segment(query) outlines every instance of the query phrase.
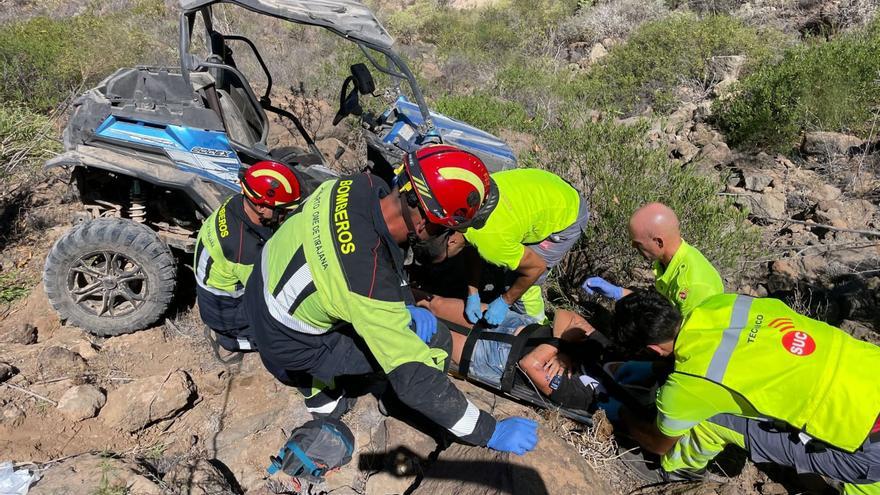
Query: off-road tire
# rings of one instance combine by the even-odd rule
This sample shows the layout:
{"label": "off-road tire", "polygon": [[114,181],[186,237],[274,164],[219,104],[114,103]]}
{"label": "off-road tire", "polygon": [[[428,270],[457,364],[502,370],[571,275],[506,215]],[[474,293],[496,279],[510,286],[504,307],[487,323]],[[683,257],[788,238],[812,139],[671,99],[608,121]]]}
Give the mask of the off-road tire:
{"label": "off-road tire", "polygon": [[[132,220],[117,218],[101,218],[86,221],[70,230],[55,243],[47,257],[43,275],[45,291],[52,306],[64,321],[100,336],[113,336],[141,330],[155,323],[164,313],[172,299],[176,283],[175,260],[167,245],[149,228]],[[89,292],[96,292],[100,302],[91,299],[78,303],[73,292],[81,285],[90,283],[99,287]],[[109,306],[112,311],[120,297],[125,308],[120,314],[107,313],[105,299],[109,299]],[[93,303],[100,306],[97,310],[88,306]],[[110,271],[117,274],[112,278]]]}

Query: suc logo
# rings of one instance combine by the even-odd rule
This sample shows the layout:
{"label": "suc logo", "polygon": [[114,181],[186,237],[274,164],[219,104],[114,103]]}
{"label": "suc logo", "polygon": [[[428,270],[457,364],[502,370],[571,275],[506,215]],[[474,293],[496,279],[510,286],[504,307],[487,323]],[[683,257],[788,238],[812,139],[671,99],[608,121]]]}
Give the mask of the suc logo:
{"label": "suc logo", "polygon": [[789,318],[777,318],[770,322],[769,326],[777,329],[781,332],[788,332],[783,335],[781,342],[783,346],[789,353],[799,356],[806,356],[812,354],[816,348],[815,340],[807,333],[796,329],[793,321]]}

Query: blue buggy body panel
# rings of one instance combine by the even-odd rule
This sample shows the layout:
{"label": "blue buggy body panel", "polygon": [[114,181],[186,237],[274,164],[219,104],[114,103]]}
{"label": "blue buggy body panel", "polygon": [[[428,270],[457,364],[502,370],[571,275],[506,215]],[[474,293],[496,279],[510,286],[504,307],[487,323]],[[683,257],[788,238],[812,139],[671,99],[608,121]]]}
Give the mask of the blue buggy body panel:
{"label": "blue buggy body panel", "polygon": [[134,145],[161,149],[178,168],[195,174],[235,192],[240,190],[238,174],[241,163],[237,155],[231,146],[225,133],[166,124],[157,124],[133,121],[110,116],[95,130],[95,135],[102,138]]}
{"label": "blue buggy body panel", "polygon": [[[513,151],[505,142],[486,132],[462,122],[435,112],[430,112],[435,127],[434,132],[439,135],[443,143],[463,148],[477,155],[486,162],[487,167],[493,172],[512,168],[516,168],[517,160]],[[383,142],[397,145],[406,151],[412,151],[421,145],[423,140],[417,129],[424,121],[418,105],[407,100],[404,96],[400,96],[389,110],[383,115],[387,119],[396,111],[397,119],[389,133],[383,138]]]}

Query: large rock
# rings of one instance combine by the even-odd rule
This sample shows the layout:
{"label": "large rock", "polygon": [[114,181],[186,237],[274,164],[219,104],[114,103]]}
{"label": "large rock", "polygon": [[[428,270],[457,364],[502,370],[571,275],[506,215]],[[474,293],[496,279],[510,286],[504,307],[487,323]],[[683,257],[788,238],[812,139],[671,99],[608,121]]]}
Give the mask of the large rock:
{"label": "large rock", "polygon": [[[786,195],[780,192],[773,191],[765,193],[752,193],[746,197],[751,200],[745,205],[749,207],[753,214],[761,217],[776,218],[784,218],[786,210]],[[736,202],[740,202],[739,197]]]}
{"label": "large rock", "polygon": [[863,141],[857,137],[835,132],[809,132],[805,134],[801,147],[801,152],[806,155],[821,156],[828,157],[841,154],[845,154],[852,148],[861,146]]}
{"label": "large rock", "polygon": [[714,141],[709,143],[700,150],[699,154],[695,157],[694,161],[699,163],[702,167],[709,168],[726,165],[733,161],[734,156],[727,144],[722,141]]}
{"label": "large rock", "polygon": [[37,342],[38,335],[36,327],[28,323],[17,325],[10,325],[0,332],[0,343],[30,345]]}
{"label": "large rock", "polygon": [[77,353],[59,346],[51,346],[41,351],[38,357],[39,367],[43,376],[54,375],[49,378],[77,373],[84,371],[87,367],[86,361]]}
{"label": "large rock", "polygon": [[42,478],[28,491],[32,495],[68,495],[126,493],[142,495],[160,495],[164,492],[158,485],[145,475],[146,471],[136,464],[125,460],[89,454],[83,454],[51,466],[42,472]]}
{"label": "large rock", "polygon": [[110,391],[107,397],[107,403],[101,411],[100,418],[109,425],[131,432],[139,430],[156,422],[172,418],[178,413],[190,406],[197,392],[195,386],[186,372],[178,370],[171,373],[137,380]]}
{"label": "large rock", "polygon": [[175,464],[165,475],[162,480],[170,492],[191,495],[222,495],[236,493],[222,472],[209,461],[205,459],[195,459]]}
{"label": "large rock", "polygon": [[74,421],[78,421],[94,417],[106,402],[106,398],[103,392],[97,387],[89,384],[72,387],[63,394],[58,403],[57,408],[69,418]]}

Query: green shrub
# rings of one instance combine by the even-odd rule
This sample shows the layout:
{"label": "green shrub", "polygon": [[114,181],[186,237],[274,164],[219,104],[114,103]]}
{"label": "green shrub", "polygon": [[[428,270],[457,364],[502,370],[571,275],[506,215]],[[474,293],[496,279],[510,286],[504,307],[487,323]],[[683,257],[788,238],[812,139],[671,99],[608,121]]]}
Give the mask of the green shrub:
{"label": "green shrub", "polygon": [[52,108],[85,85],[93,84],[119,67],[146,62],[145,58],[152,48],[150,38],[138,25],[131,13],[120,13],[115,15],[99,16],[87,14],[61,19],[38,17],[4,26],[0,30],[0,100],[21,102],[38,111],[45,111]]}
{"label": "green shrub", "polygon": [[640,206],[650,201],[661,201],[675,210],[680,218],[684,238],[701,250],[722,273],[730,274],[739,261],[758,251],[758,231],[747,222],[747,213],[739,210],[728,200],[716,194],[724,187],[719,181],[700,176],[693,170],[668,159],[665,150],[651,150],[644,145],[648,125],[621,126],[606,122],[580,124],[578,116],[572,115],[541,133],[536,144],[540,152],[522,158],[527,166],[544,168],[560,175],[584,193],[590,204],[591,219],[587,235],[557,272],[561,294],[574,294],[580,282],[588,275],[601,275],[623,284],[633,282],[636,269],[650,267],[630,245],[627,227],[630,215]]}
{"label": "green shrub", "polygon": [[0,303],[8,304],[24,297],[29,293],[29,288],[32,284],[23,274],[17,271],[5,272],[0,273]]}
{"label": "green shrub", "polygon": [[500,99],[484,93],[478,93],[471,95],[444,96],[436,101],[434,107],[438,111],[446,115],[463,121],[488,132],[497,134],[501,129],[506,129],[525,132],[535,129],[540,123],[534,118],[529,116],[523,107],[517,103]]}
{"label": "green shrub", "polygon": [[30,110],[23,106],[12,103],[0,102],[0,181],[15,172],[29,173],[37,168],[56,151],[60,149],[59,143],[53,139],[56,133],[53,123],[48,117]]}
{"label": "green shrub", "polygon": [[746,55],[749,61],[762,60],[769,55],[768,44],[757,31],[728,16],[712,16],[702,19],[686,14],[679,14],[642,25],[624,45],[613,48],[609,55],[596,64],[581,81],[570,88],[572,98],[580,98],[593,108],[608,108],[630,115],[639,113],[650,106],[655,112],[664,113],[674,110],[680,101],[676,92],[679,86],[712,80],[707,61],[714,56]]}
{"label": "green shrub", "polygon": [[803,130],[824,130],[848,132],[857,134],[869,132],[872,113],[880,102],[880,87],[877,82],[880,72],[880,21],[876,21],[866,29],[829,42],[818,42],[792,48],[785,52],[781,61],[767,64],[742,80],[732,98],[715,103],[718,123],[726,131],[730,144],[787,150]]}

